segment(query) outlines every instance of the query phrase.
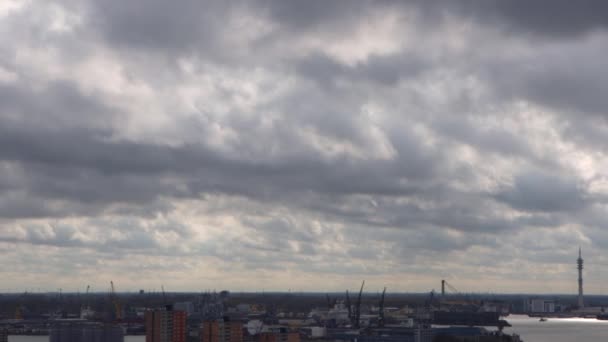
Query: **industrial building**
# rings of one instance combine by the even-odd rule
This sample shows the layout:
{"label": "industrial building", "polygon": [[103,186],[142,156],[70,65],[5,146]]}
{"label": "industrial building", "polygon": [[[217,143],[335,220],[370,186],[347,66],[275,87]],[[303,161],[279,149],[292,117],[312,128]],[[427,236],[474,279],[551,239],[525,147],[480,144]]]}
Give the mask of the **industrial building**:
{"label": "industrial building", "polygon": [[295,332],[290,332],[287,327],[270,327],[270,328],[254,336],[253,341],[260,342],[300,342],[300,337],[299,333]]}
{"label": "industrial building", "polygon": [[187,334],[186,326],[187,316],[185,311],[173,310],[173,306],[169,305],[162,309],[145,311],[145,318],[146,342],[186,342],[186,332]]}
{"label": "industrial building", "polygon": [[552,313],[556,312],[556,304],[554,300],[547,300],[539,298],[535,298],[533,299],[528,299],[524,304],[524,310],[529,313]]}
{"label": "industrial building", "polygon": [[124,342],[124,334],[121,327],[114,325],[104,325],[96,323],[84,322],[62,322],[50,329],[49,333],[50,337],[48,341],[53,342]]}
{"label": "industrial building", "polygon": [[325,341],[354,342],[432,342],[435,335],[433,329],[427,328],[407,328],[399,326],[392,327],[378,328],[370,329],[365,335],[351,330],[331,329]]}

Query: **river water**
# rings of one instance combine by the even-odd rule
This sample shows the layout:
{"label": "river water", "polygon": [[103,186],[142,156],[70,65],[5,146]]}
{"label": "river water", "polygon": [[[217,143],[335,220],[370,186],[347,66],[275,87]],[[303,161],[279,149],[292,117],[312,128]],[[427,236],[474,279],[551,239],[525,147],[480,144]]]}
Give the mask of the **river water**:
{"label": "river water", "polygon": [[[550,318],[545,322],[540,322],[538,318],[532,318],[521,315],[511,315],[506,319],[513,326],[510,328],[506,328],[505,332],[510,334],[515,333],[519,334],[524,342],[595,342],[608,341],[608,321],[599,321],[595,319],[583,319],[579,318],[563,319],[558,319]],[[48,337],[44,336],[9,336],[9,342],[48,342]],[[124,342],[145,342],[145,336],[127,336]]]}
{"label": "river water", "polygon": [[608,321],[601,321],[594,319],[570,318],[559,319],[555,318],[550,318],[545,322],[540,322],[538,318],[531,318],[527,316],[519,315],[511,315],[505,319],[513,326],[510,328],[505,328],[506,333],[518,333],[524,342],[593,342],[608,341]]}
{"label": "river water", "polygon": [[[9,336],[8,342],[47,342],[49,341],[49,337],[47,336]],[[145,340],[145,336],[126,336],[125,338],[125,342],[144,342]]]}

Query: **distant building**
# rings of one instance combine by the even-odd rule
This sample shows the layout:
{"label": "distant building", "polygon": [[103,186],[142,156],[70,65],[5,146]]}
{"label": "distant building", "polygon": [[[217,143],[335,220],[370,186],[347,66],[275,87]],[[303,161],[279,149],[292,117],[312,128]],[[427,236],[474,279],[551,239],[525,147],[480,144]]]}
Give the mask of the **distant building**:
{"label": "distant building", "polygon": [[[114,325],[104,325],[95,323],[83,322],[65,322],[57,325],[50,329],[49,336],[49,342],[124,342],[124,334],[121,327]],[[0,342],[4,341],[0,337]]]}
{"label": "distant building", "polygon": [[186,342],[186,312],[177,310],[173,310],[172,306],[168,305],[165,309],[146,311],[145,316],[146,342]]}
{"label": "distant building", "polygon": [[8,332],[4,329],[0,329],[0,342],[8,342]]}
{"label": "distant building", "polygon": [[253,340],[256,342],[300,342],[300,336],[298,332],[290,332],[288,328],[283,326],[272,326],[270,327],[264,327],[263,331],[256,335],[255,335]]}
{"label": "distant building", "polygon": [[173,309],[179,311],[185,311],[188,316],[191,315],[194,311],[194,304],[191,302],[178,302],[174,304]]}
{"label": "distant building", "polygon": [[201,342],[243,342],[244,338],[243,331],[243,323],[239,321],[231,321],[227,317],[220,319],[203,321],[200,332]]}
{"label": "distant building", "polygon": [[[458,341],[468,341],[461,338],[455,338],[463,335],[454,335],[454,330],[448,330],[451,328],[441,328],[437,329],[425,328],[406,328],[399,326],[387,328],[371,329],[364,334],[356,333],[346,330],[333,330],[324,341],[328,340],[338,342],[433,342],[437,331],[441,335],[449,335],[449,342]],[[480,338],[480,330],[475,330],[475,337]],[[474,341],[486,341],[481,339],[477,339]]]}
{"label": "distant building", "polygon": [[236,306],[236,310],[239,312],[245,313],[249,313],[251,310],[251,305],[249,304],[239,304]]}
{"label": "distant building", "polygon": [[309,332],[309,338],[322,338],[326,336],[327,336],[327,327],[313,326],[312,327],[304,328],[304,330],[308,330]]}
{"label": "distant building", "polygon": [[527,307],[527,312],[532,313],[552,313],[556,312],[556,306],[555,301],[551,300],[540,299],[536,298],[537,299],[528,299],[526,307]]}

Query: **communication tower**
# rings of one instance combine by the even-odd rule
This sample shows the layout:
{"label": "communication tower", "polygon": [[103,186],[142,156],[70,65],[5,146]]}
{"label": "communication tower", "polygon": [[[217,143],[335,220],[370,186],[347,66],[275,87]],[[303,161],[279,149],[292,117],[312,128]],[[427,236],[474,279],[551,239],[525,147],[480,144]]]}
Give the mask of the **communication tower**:
{"label": "communication tower", "polygon": [[577,260],[578,278],[578,305],[579,309],[580,309],[584,308],[583,291],[583,279],[582,275],[583,269],[583,264],[584,260],[582,258],[581,249],[579,246],[579,255]]}

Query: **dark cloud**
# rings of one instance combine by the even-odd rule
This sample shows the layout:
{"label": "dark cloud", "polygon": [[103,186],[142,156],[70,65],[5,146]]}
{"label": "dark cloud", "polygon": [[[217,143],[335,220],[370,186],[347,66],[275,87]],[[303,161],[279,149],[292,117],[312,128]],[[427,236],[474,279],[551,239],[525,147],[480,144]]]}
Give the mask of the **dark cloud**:
{"label": "dark cloud", "polygon": [[604,1],[598,0],[587,0],[574,2],[566,0],[545,0],[530,2],[524,0],[508,1],[493,0],[489,1],[475,0],[438,1],[431,2],[422,1],[333,1],[330,5],[323,1],[313,1],[304,5],[292,2],[276,1],[261,1],[262,6],[269,8],[273,18],[286,26],[301,29],[307,29],[324,24],[328,26],[363,20],[363,13],[372,9],[378,10],[410,12],[422,14],[428,20],[439,21],[450,15],[477,21],[491,27],[496,27],[511,32],[553,37],[571,37],[607,27],[608,21],[603,14],[608,9]]}
{"label": "dark cloud", "polygon": [[[340,0],[329,3],[321,0],[314,0],[305,4],[296,2],[288,2],[273,0],[262,0],[257,3],[260,7],[268,12],[273,19],[285,26],[290,27],[293,31],[318,29],[318,25],[339,26],[340,24],[349,23],[364,16],[364,11],[369,9],[374,6],[379,6],[383,4],[379,3],[375,4],[371,1],[348,1]],[[327,30],[327,27],[322,28]]]}
{"label": "dark cloud", "polygon": [[87,18],[95,24],[107,39],[124,47],[162,48],[169,52],[173,50],[200,52],[222,47],[222,37],[230,33],[225,30],[230,20],[244,14],[262,18],[278,24],[280,29],[287,30],[290,35],[298,35],[304,32],[348,34],[373,12],[412,14],[422,15],[421,23],[431,26],[441,21],[447,16],[454,16],[463,20],[473,20],[485,25],[517,33],[530,33],[543,36],[569,37],[606,27],[608,22],[603,14],[606,10],[606,4],[600,0],[571,1],[565,0],[543,0],[532,3],[525,1],[487,1],[467,0],[430,2],[424,1],[401,2],[397,1],[309,1],[305,4],[289,1],[262,0],[253,2],[233,2],[229,4],[219,1],[183,1],[178,4],[168,4],[156,1],[132,1],[127,6],[118,1],[92,1]]}
{"label": "dark cloud", "polygon": [[550,172],[545,172],[527,171],[516,176],[512,187],[498,193],[495,197],[499,200],[503,201],[518,210],[527,211],[568,212],[579,210],[585,207],[587,200],[584,187],[580,182],[575,179],[560,175],[555,175]]}
{"label": "dark cloud", "polygon": [[63,130],[69,127],[84,129],[110,130],[113,121],[117,119],[120,115],[112,105],[103,101],[101,94],[83,94],[72,81],[62,80],[54,80],[48,83],[42,82],[35,87],[31,86],[30,82],[36,82],[34,78],[26,78],[17,83],[0,83],[0,97],[3,123],[2,128],[8,131],[19,128],[11,125],[18,125],[43,126],[47,131]]}
{"label": "dark cloud", "polygon": [[534,157],[530,148],[526,145],[526,141],[518,137],[504,128],[490,127],[485,128],[472,122],[474,118],[458,115],[449,115],[440,118],[433,126],[440,134],[451,138],[455,141],[464,143],[476,149],[484,151],[497,153],[501,154],[505,157],[513,156],[517,157],[521,156]]}
{"label": "dark cloud", "polygon": [[555,37],[560,36],[571,37],[598,29],[605,29],[608,25],[608,21],[602,13],[608,10],[608,5],[602,0],[586,0],[573,2],[566,0],[545,0],[530,2],[522,0],[510,1],[474,1],[462,1],[464,11],[475,14],[489,26],[503,24],[511,31],[527,31],[535,34]]}
{"label": "dark cloud", "polygon": [[417,76],[422,72],[432,67],[424,58],[406,54],[397,54],[399,55],[381,56],[371,56],[364,62],[360,62],[353,66],[347,66],[333,59],[329,56],[321,55],[308,56],[302,59],[297,65],[297,70],[305,76],[313,79],[323,86],[328,86],[335,85],[335,82],[352,82],[371,81],[383,86],[395,86],[402,79],[412,78]]}
{"label": "dark cloud", "polygon": [[125,4],[119,1],[92,1],[87,18],[93,24],[99,27],[99,32],[103,34],[110,42],[129,49],[145,48],[175,50],[197,51],[199,49],[213,49],[219,35],[225,22],[222,18],[227,19],[230,14],[230,6],[220,1],[211,1],[204,3],[197,1],[184,1],[177,4],[170,4],[163,1],[135,1]]}
{"label": "dark cloud", "polygon": [[603,92],[608,86],[606,82],[606,62],[597,56],[605,53],[605,37],[598,36],[571,43],[571,48],[567,48],[568,44],[561,43],[555,44],[548,44],[537,48],[533,54],[529,54],[509,56],[498,56],[492,61],[480,62],[486,68],[482,72],[496,91],[506,98],[522,99],[535,102],[544,106],[548,106],[559,112],[565,112],[606,116],[606,102]]}
{"label": "dark cloud", "polygon": [[607,10],[605,2],[598,0],[587,0],[574,2],[566,0],[543,0],[531,2],[523,0],[508,1],[494,0],[487,1],[479,0],[461,0],[451,1],[429,1],[394,2],[402,5],[407,10],[419,13],[428,21],[436,23],[455,16],[458,21],[473,22],[490,29],[504,31],[505,35],[517,35],[537,39],[558,39],[562,38],[571,39],[596,30],[604,30],[608,25],[608,20],[601,14]]}
{"label": "dark cloud", "polygon": [[[287,194],[311,191],[335,195],[368,194],[395,196],[411,194],[418,188],[411,180],[422,184],[436,176],[436,167],[441,161],[435,151],[423,147],[407,129],[395,129],[389,138],[398,153],[397,157],[386,160],[360,160],[348,157],[325,160],[311,151],[278,159],[261,157],[255,160],[224,155],[203,144],[181,144],[177,146],[138,142],[116,138],[111,120],[114,114],[111,109],[80,93],[73,87],[51,84],[46,91],[28,93],[23,90],[5,89],[6,99],[3,105],[9,115],[0,117],[0,158],[9,162],[14,173],[19,173],[20,190],[25,191],[25,197],[2,210],[6,216],[15,217],[6,210],[13,208],[15,213],[30,213],[34,217],[50,213],[39,199],[62,200],[74,203],[74,206],[53,206],[66,210],[65,214],[91,210],[87,204],[100,206],[98,212],[111,203],[153,203],[161,197],[197,197],[205,193],[219,192],[275,201]],[[366,144],[365,136],[356,137],[366,129],[355,125],[349,128],[340,127],[348,118],[336,117],[334,123],[318,118],[304,117],[306,109],[300,109],[303,116],[294,118],[321,130],[320,134],[359,144]],[[34,203],[33,208],[16,210],[17,203]],[[41,98],[34,108],[28,99],[35,96]],[[98,120],[97,115],[109,119],[108,123]],[[47,113],[43,111],[43,105],[53,109]],[[91,115],[92,119],[87,121],[86,116]],[[338,107],[336,115],[341,115]]]}

